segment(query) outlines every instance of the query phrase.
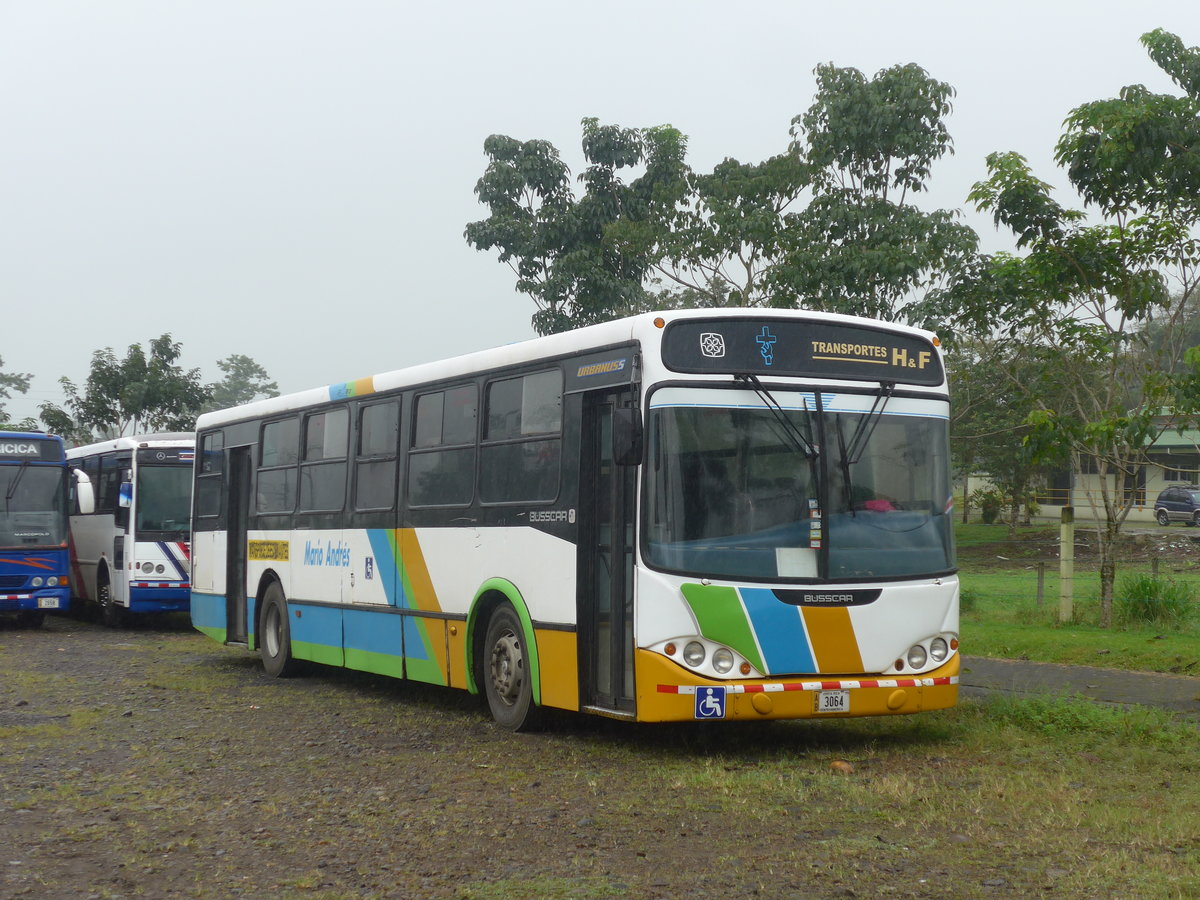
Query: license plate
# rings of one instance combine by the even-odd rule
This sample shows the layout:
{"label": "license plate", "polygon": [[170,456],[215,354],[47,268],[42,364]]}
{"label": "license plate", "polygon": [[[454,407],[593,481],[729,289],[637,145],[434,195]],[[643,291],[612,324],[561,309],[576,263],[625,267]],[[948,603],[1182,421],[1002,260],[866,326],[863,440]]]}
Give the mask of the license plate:
{"label": "license plate", "polygon": [[844,713],[850,711],[850,691],[846,690],[838,691],[819,691],[815,696],[815,713]]}
{"label": "license plate", "polygon": [[59,609],[59,599],[52,597],[48,598],[42,597],[44,598],[38,598],[38,607],[41,609]]}

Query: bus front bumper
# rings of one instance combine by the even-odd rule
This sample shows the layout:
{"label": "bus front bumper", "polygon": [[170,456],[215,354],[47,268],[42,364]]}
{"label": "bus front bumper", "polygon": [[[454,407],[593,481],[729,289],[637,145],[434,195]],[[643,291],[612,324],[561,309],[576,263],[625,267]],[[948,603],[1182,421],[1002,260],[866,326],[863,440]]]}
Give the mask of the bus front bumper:
{"label": "bus front bumper", "polygon": [[957,704],[960,658],[957,653],[939,669],[913,676],[805,676],[719,682],[698,678],[657,653],[637,650],[638,721],[680,721],[858,717],[906,714],[952,707]]}

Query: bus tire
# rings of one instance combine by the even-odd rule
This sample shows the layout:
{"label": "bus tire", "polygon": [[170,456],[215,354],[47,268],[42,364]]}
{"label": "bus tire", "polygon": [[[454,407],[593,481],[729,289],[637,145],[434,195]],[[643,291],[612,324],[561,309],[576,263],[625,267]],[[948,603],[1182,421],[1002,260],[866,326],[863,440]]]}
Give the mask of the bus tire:
{"label": "bus tire", "polygon": [[278,582],[272,581],[265,590],[261,618],[261,629],[260,650],[265,672],[271,677],[286,678],[296,673],[297,664],[291,653],[290,638],[290,627],[287,606],[283,591]]}
{"label": "bus tire", "polygon": [[533,700],[532,684],[528,664],[528,655],[520,619],[511,605],[505,603],[496,609],[489,621],[483,649],[483,678],[488,705],[494,719],[500,726],[513,731],[531,730],[537,726],[540,711]]}
{"label": "bus tire", "polygon": [[124,617],[122,608],[114,602],[110,583],[105,576],[97,581],[96,598],[99,605],[103,624],[110,628],[120,628],[124,623]]}

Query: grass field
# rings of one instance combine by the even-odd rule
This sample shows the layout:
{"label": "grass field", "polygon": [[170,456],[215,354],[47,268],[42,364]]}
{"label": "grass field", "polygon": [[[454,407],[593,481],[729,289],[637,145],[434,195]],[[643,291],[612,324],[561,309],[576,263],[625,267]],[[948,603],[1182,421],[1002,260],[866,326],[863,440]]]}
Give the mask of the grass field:
{"label": "grass field", "polygon": [[1191,541],[1194,529],[1172,528],[1156,533],[1131,534],[1121,543],[1114,600],[1118,606],[1130,588],[1129,577],[1139,575],[1172,585],[1177,592],[1191,598],[1184,616],[1168,621],[1117,621],[1113,628],[1100,628],[1099,573],[1097,558],[1089,548],[1089,536],[1083,527],[1078,530],[1071,616],[1066,622],[1060,621],[1060,589],[1057,527],[1021,527],[1013,539],[1004,525],[959,524],[956,529],[962,596],[963,647],[968,654],[1200,675],[1200,545]]}

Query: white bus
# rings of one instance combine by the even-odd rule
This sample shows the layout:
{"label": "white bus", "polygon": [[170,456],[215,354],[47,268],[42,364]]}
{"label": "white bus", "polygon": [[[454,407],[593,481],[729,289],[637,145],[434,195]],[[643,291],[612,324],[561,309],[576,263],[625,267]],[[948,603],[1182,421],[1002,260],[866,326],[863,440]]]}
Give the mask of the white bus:
{"label": "white bus", "polygon": [[91,483],[95,507],[82,512],[78,507],[70,519],[72,582],[77,598],[99,605],[105,624],[119,626],[127,614],[188,611],[190,598],[190,516],[191,478],[194,459],[194,435],[189,433],[165,433],[128,436],[67,450],[68,462]]}
{"label": "white bus", "polygon": [[725,720],[901,714],[953,706],[958,694],[958,591],[952,534],[947,385],[938,340],[930,333],[876,321],[804,312],[725,309],[649,314],[207,414],[198,421],[193,520],[193,624],[218,641],[258,651],[272,675],[285,675],[306,660],[483,692],[497,721],[512,729],[530,727],[544,706],[640,721]]}

